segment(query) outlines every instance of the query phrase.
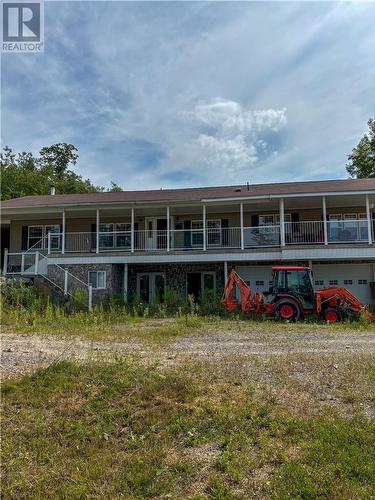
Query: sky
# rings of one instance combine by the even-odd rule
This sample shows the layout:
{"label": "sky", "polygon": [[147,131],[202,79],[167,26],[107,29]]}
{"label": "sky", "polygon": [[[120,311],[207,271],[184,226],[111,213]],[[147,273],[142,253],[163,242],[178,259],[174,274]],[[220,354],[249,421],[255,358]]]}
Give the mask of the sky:
{"label": "sky", "polygon": [[347,156],[366,130],[368,119],[375,114],[375,2],[140,2],[48,1],[45,5],[45,49],[43,54],[2,54],[1,83],[2,117],[2,146],[8,145],[15,151],[31,151],[36,154],[42,147],[59,142],[73,143],[80,155],[75,171],[99,185],[108,186],[112,180],[126,189],[148,189],[345,178]]}

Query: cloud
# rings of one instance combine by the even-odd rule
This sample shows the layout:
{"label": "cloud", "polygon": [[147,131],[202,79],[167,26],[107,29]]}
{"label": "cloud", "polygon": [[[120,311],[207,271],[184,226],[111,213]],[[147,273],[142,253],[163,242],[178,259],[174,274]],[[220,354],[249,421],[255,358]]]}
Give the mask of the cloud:
{"label": "cloud", "polygon": [[247,110],[238,102],[221,98],[215,98],[208,102],[201,102],[195,105],[191,111],[186,111],[181,114],[183,120],[187,121],[197,135],[187,145],[187,151],[183,154],[188,156],[192,165],[200,164],[200,168],[205,168],[207,172],[224,171],[228,179],[234,180],[235,176],[256,163],[259,158],[259,154],[263,154],[268,148],[267,140],[260,138],[261,134],[272,132],[276,133],[287,124],[286,109]]}
{"label": "cloud", "polygon": [[373,60],[375,4],[336,2],[233,2],[229,3],[189,2],[46,2],[45,53],[40,55],[2,54],[2,142],[18,150],[39,150],[42,146],[55,142],[73,142],[79,150],[78,172],[100,184],[108,185],[111,179],[129,189],[245,182],[250,178],[255,182],[318,178],[345,177],[346,156],[364,132],[373,104],[373,83],[375,79]]}
{"label": "cloud", "polygon": [[278,110],[273,109],[259,110],[254,111],[243,109],[240,103],[230,100],[220,98],[216,98],[209,103],[201,103],[196,105],[192,111],[185,113],[185,116],[189,117],[205,125],[226,133],[244,133],[257,132],[269,129],[276,132],[287,123],[286,108]]}

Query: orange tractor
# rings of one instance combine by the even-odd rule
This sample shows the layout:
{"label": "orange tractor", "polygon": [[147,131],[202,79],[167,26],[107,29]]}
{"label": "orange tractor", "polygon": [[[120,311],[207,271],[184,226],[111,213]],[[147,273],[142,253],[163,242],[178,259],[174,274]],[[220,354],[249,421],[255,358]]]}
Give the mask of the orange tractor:
{"label": "orange tractor", "polygon": [[[375,317],[370,313],[369,309],[365,306],[350,292],[346,289],[335,286],[316,290],[313,289],[312,273],[310,268],[306,266],[277,266],[272,268],[273,272],[272,287],[263,295],[256,292],[252,295],[250,286],[238,275],[234,269],[231,270],[226,281],[223,297],[221,302],[229,310],[235,310],[239,304],[242,313],[261,313],[265,312],[285,321],[293,321],[302,316],[317,314],[327,321],[336,322],[343,320],[348,314],[364,314],[374,321]],[[237,287],[241,298],[238,304],[235,291]]]}

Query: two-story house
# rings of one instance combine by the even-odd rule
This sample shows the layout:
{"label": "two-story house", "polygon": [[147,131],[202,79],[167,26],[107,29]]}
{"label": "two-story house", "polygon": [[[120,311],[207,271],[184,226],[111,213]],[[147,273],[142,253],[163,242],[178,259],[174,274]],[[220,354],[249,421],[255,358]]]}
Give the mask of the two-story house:
{"label": "two-story house", "polygon": [[192,293],[198,298],[204,288],[221,290],[229,267],[234,266],[253,288],[262,291],[268,290],[272,265],[304,263],[312,267],[316,287],[335,285],[346,287],[367,304],[374,302],[375,260],[374,230],[375,198],[375,179],[337,180],[179,189],[60,195],[29,196],[2,202],[2,230],[4,251],[3,274],[40,277],[68,292],[77,287],[87,288],[96,304],[108,293],[121,293],[127,301],[138,295],[143,301],[150,301],[157,296],[162,300],[164,290],[168,287],[185,296]]}

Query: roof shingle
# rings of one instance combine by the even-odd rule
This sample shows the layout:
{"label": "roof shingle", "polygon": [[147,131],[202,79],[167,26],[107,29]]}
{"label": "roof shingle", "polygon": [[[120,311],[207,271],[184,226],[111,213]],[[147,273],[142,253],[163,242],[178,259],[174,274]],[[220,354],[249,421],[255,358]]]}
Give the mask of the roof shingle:
{"label": "roof shingle", "polygon": [[53,206],[66,206],[92,204],[137,203],[168,202],[183,202],[200,201],[205,199],[267,196],[274,195],[302,194],[337,192],[348,193],[358,191],[375,191],[375,179],[349,179],[345,180],[332,180],[297,182],[275,183],[250,185],[249,188],[245,185],[192,188],[113,192],[87,193],[28,196],[4,201],[2,203],[2,209]]}

